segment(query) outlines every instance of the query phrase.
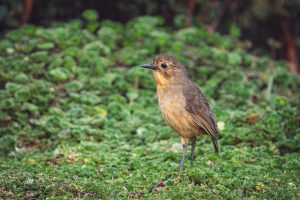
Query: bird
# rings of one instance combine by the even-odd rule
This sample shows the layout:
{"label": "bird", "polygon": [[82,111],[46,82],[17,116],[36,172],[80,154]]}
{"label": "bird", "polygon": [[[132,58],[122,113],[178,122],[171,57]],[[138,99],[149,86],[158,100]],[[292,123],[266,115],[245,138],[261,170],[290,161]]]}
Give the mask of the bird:
{"label": "bird", "polygon": [[180,141],[182,145],[182,154],[180,164],[180,172],[185,169],[184,164],[188,145],[191,144],[191,154],[190,167],[193,167],[194,153],[196,145],[196,140],[198,136],[208,135],[210,136],[216,155],[219,151],[217,140],[219,139],[219,131],[214,113],[210,107],[206,98],[201,91],[189,78],[187,70],[182,63],[172,56],[164,54],[160,54],[155,56],[151,63],[142,65],[140,66],[151,70],[157,87],[156,87],[159,106],[165,123],[176,132],[177,132],[180,137]]}

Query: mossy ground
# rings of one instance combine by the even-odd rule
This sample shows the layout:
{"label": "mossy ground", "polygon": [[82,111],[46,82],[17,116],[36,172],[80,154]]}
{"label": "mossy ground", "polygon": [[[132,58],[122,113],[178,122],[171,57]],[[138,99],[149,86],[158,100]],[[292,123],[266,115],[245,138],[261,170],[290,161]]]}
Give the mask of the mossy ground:
{"label": "mossy ground", "polygon": [[[124,25],[108,21],[96,22],[97,16],[94,12],[86,12],[83,20],[74,20],[68,23],[56,24],[49,28],[27,26],[7,33],[0,41],[0,97],[1,101],[0,130],[0,197],[7,199],[20,199],[43,198],[128,199],[134,198],[157,199],[300,199],[300,135],[299,76],[289,74],[287,64],[281,61],[276,62],[265,56],[251,54],[237,38],[206,33],[205,28],[199,27],[168,29],[162,27],[163,19],[154,17],[140,17]],[[157,103],[155,91],[155,84],[149,71],[141,69],[137,65],[147,63],[158,51],[175,56],[187,66],[192,80],[196,82],[206,95],[215,112],[221,129],[220,154],[215,156],[209,137],[200,138],[197,142],[195,163],[193,168],[189,168],[189,160],[185,161],[187,168],[183,173],[178,173],[181,148],[178,136],[164,124]]]}

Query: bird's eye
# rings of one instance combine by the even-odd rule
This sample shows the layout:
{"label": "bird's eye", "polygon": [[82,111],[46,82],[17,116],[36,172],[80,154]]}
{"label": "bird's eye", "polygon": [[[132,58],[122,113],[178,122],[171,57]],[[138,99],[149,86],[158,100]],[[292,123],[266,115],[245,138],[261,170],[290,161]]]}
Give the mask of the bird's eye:
{"label": "bird's eye", "polygon": [[162,63],[161,66],[162,68],[166,68],[167,66],[167,64],[166,63]]}

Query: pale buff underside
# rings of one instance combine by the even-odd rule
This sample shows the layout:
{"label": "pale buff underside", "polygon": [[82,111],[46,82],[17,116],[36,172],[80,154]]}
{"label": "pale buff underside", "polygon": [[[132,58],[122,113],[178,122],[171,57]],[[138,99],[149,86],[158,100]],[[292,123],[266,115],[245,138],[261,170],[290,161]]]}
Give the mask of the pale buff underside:
{"label": "pale buff underside", "polygon": [[184,96],[182,92],[182,86],[178,85],[174,85],[166,87],[162,84],[157,84],[157,92],[159,104],[163,117],[166,123],[181,136],[181,144],[187,144],[195,140],[196,136],[200,136],[207,133],[195,123],[192,117],[189,112],[185,109],[186,101]]}

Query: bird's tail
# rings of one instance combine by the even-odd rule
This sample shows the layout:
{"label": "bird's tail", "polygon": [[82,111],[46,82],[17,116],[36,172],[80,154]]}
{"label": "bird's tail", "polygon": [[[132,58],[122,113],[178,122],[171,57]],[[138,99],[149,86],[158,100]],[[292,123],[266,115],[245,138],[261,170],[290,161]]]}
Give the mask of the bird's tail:
{"label": "bird's tail", "polygon": [[215,153],[216,154],[220,153],[219,152],[218,144],[216,139],[212,138],[212,142],[214,147]]}

